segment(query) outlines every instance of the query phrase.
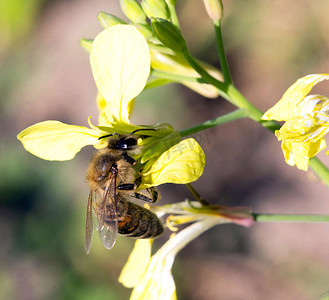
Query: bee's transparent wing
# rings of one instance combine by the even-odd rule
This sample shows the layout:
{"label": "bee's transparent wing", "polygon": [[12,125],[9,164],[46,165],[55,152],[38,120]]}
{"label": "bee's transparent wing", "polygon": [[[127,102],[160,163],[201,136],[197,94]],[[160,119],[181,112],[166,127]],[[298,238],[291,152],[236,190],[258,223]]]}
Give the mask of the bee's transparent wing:
{"label": "bee's transparent wing", "polygon": [[98,215],[99,221],[99,229],[98,227],[99,236],[104,246],[105,247],[110,250],[114,245],[116,240],[118,229],[118,219],[116,197],[116,174],[115,172],[110,175],[110,178],[106,186],[104,193],[99,216]]}
{"label": "bee's transparent wing", "polygon": [[92,237],[94,228],[92,217],[92,205],[94,194],[95,193],[91,188],[89,194],[87,207],[86,222],[85,242],[85,248],[88,255],[90,250],[90,249],[92,241]]}

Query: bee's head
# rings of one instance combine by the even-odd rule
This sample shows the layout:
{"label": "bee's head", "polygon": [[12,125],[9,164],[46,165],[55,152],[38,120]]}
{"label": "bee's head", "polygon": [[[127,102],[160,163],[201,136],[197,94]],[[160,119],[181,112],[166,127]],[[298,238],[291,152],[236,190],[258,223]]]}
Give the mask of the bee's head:
{"label": "bee's head", "polygon": [[127,151],[137,150],[138,143],[137,142],[138,138],[145,138],[149,136],[147,135],[140,135],[136,137],[134,133],[141,131],[157,131],[153,128],[149,129],[143,128],[142,129],[138,129],[132,132],[128,135],[121,135],[117,133],[112,133],[101,137],[98,139],[108,138],[108,144],[107,148],[116,150]]}
{"label": "bee's head", "polygon": [[133,150],[136,148],[137,144],[137,140],[135,137],[131,136],[126,136],[128,137],[120,137],[118,141],[114,146],[113,148],[117,150],[125,150],[130,151],[128,150]]}

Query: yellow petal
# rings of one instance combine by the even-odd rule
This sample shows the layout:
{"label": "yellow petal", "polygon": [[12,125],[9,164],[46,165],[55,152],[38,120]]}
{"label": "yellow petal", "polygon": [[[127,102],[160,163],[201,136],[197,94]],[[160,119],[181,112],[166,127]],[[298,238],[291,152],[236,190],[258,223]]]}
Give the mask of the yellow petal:
{"label": "yellow petal", "polygon": [[161,250],[159,250],[156,254],[152,256],[146,270],[137,283],[134,288],[131,295],[130,300],[176,300],[176,288],[174,280],[172,274],[171,270],[174,260],[174,253],[160,254]]}
{"label": "yellow petal", "polygon": [[58,160],[60,161],[72,159],[81,148],[87,145],[94,145],[99,143],[98,137],[102,135],[101,132],[94,129],[90,129],[85,127],[65,124],[58,121],[45,121],[33,125],[27,128],[18,134],[17,138],[22,142],[26,150],[43,159],[50,160]]}
{"label": "yellow petal", "polygon": [[289,139],[294,140],[294,142],[315,142],[320,139],[321,139],[328,133],[329,127],[328,123],[320,121],[317,118],[311,117],[306,118],[302,117],[297,117],[287,121],[280,129],[275,132],[275,134],[278,138],[279,141]]}
{"label": "yellow petal", "polygon": [[135,287],[131,295],[130,300],[177,300],[176,293],[176,288],[175,283],[170,270],[166,271],[159,271],[162,265],[155,265],[153,270],[148,271],[147,276],[143,277],[139,284]]}
{"label": "yellow petal", "polygon": [[98,125],[103,126],[111,126],[111,124],[115,121],[112,114],[109,106],[105,100],[101,95],[102,94],[98,93],[96,99],[97,106],[99,110]]}
{"label": "yellow petal", "polygon": [[150,69],[150,56],[148,46],[142,34],[134,27],[130,25],[116,25],[106,29],[97,36],[94,40],[90,56],[91,65],[95,82],[100,93],[107,103],[112,116],[111,119],[121,122],[129,123],[129,117],[132,107],[131,101],[142,91],[146,83]]}
{"label": "yellow petal", "polygon": [[294,142],[291,140],[286,140],[282,141],[282,145],[281,145],[285,158],[287,164],[292,166],[296,165],[300,170],[308,171],[309,159],[314,156],[319,152],[326,147],[326,143],[324,139],[320,139],[319,141],[306,143],[304,142]]}
{"label": "yellow petal", "polygon": [[292,166],[296,164],[298,168],[306,171],[308,169],[309,159],[314,156],[326,147],[326,143],[324,137],[327,133],[329,129],[327,123],[318,120],[317,118],[311,117],[306,118],[302,117],[298,117],[289,120],[278,130],[275,133],[279,141],[283,141],[281,146],[287,163]]}
{"label": "yellow petal", "polygon": [[199,144],[193,139],[189,138],[172,147],[166,151],[151,165],[149,169],[144,171],[142,183],[143,188],[160,185],[160,184],[172,182],[173,183],[183,184],[195,181],[202,175],[205,163],[205,156],[203,151]]}
{"label": "yellow petal", "polygon": [[270,120],[285,121],[296,116],[300,115],[300,108],[298,105],[305,97],[311,90],[315,85],[324,80],[329,80],[329,74],[312,74],[299,79],[287,90],[279,102],[265,113],[262,118],[264,120]]}
{"label": "yellow petal", "polygon": [[134,248],[129,257],[127,262],[122,271],[119,277],[118,281],[128,288],[131,288],[137,285],[141,278],[144,274],[149,264],[151,257],[151,248],[153,240],[149,239],[144,240],[140,239],[135,242]]}

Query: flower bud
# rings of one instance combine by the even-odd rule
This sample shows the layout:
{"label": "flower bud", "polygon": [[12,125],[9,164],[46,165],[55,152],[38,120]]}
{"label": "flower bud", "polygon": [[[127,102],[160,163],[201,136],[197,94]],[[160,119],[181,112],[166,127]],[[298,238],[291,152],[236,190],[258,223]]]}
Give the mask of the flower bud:
{"label": "flower bud", "polygon": [[89,39],[85,39],[83,38],[81,39],[80,40],[80,45],[86,50],[88,51],[86,52],[90,52],[92,47],[93,40]]}
{"label": "flower bud", "polygon": [[176,4],[176,0],[166,0],[166,2],[170,7],[170,5],[175,6]]}
{"label": "flower bud", "polygon": [[171,49],[176,52],[179,52],[183,50],[186,46],[186,42],[180,31],[175,25],[168,21],[164,19],[158,18],[152,18],[151,23],[152,29],[155,36],[167,47]]}
{"label": "flower bud", "polygon": [[168,20],[170,19],[170,14],[169,9],[167,3],[163,0],[143,0],[141,3],[143,9],[148,18],[152,18],[152,17],[156,18],[160,18]]}
{"label": "flower bud", "polygon": [[147,23],[146,20],[146,16],[144,12],[139,3],[135,0],[120,0],[121,9],[127,17],[129,19],[134,23],[140,23],[144,24]]}
{"label": "flower bud", "polygon": [[223,8],[222,1],[220,0],[204,0],[204,4],[207,12],[209,16],[212,20],[217,21],[221,19],[223,14]]}
{"label": "flower bud", "polygon": [[126,24],[126,22],[125,22],[119,18],[113,15],[103,12],[99,12],[97,17],[103,27],[106,28],[119,24]]}

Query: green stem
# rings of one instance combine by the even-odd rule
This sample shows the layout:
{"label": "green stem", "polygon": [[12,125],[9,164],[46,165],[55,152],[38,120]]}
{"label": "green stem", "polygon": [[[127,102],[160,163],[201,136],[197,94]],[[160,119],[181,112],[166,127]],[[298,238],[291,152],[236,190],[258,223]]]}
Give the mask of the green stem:
{"label": "green stem", "polygon": [[243,108],[247,111],[248,117],[259,123],[266,128],[273,132],[276,130],[280,129],[281,125],[274,121],[266,121],[260,119],[262,118],[263,114],[264,113],[252,104],[236,89],[234,85],[230,85],[228,89],[227,90],[227,94],[230,100],[229,101],[233,104],[239,108]]}
{"label": "green stem", "polygon": [[318,158],[314,157],[310,159],[309,164],[309,165],[317,175],[325,184],[329,186],[329,171],[328,169]]}
{"label": "green stem", "polygon": [[229,85],[228,89],[227,90],[227,94],[230,99],[230,102],[239,108],[243,108],[247,110],[248,114],[249,117],[257,122],[260,122],[263,115],[263,112],[249,102],[233,85]]}
{"label": "green stem", "polygon": [[224,46],[222,38],[221,28],[221,24],[220,20],[218,21],[214,21],[215,30],[216,34],[217,44],[219,59],[221,66],[222,71],[224,78],[224,82],[230,84],[232,83],[232,81],[228,65],[224,49]]}
{"label": "green stem", "polygon": [[245,109],[239,109],[235,111],[230,113],[202,123],[187,129],[183,130],[180,131],[181,136],[183,137],[191,135],[200,131],[220,125],[242,118],[247,117],[247,114]]}
{"label": "green stem", "polygon": [[249,117],[257,122],[262,124],[264,127],[269,128],[272,132],[280,128],[280,125],[273,121],[262,121],[261,118],[263,116],[263,112],[249,102],[232,84],[224,83],[218,80],[209,74],[206,70],[201,67],[198,63],[190,54],[187,49],[182,50],[182,54],[187,61],[200,75],[203,80],[208,83],[216,87],[218,90],[221,96],[239,108],[247,109],[246,110]]}
{"label": "green stem", "polygon": [[253,213],[254,221],[257,222],[283,222],[281,221],[290,222],[329,222],[329,216],[323,215],[300,215],[294,214],[290,215],[284,214],[261,214]]}
{"label": "green stem", "polygon": [[229,100],[228,96],[226,92],[229,86],[229,85],[218,80],[212,76],[194,59],[190,54],[187,48],[184,48],[181,53],[188,63],[192,66],[194,70],[198,72],[203,80],[208,83],[211,84],[217,88],[222,96],[226,99]]}
{"label": "green stem", "polygon": [[187,187],[192,194],[196,201],[197,200],[201,205],[205,206],[207,206],[210,204],[205,200],[203,199],[193,186],[189,183],[185,185],[187,186]]}

